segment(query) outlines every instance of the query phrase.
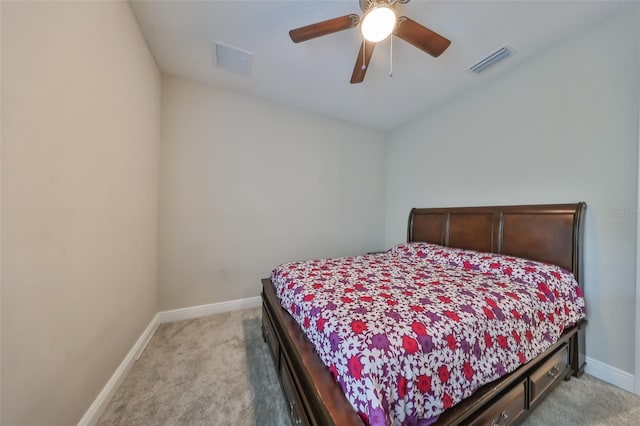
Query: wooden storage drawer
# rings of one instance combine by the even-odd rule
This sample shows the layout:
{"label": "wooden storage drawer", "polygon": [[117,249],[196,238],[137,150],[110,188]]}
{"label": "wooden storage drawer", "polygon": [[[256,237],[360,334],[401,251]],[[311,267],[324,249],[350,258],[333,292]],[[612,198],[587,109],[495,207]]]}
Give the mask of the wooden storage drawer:
{"label": "wooden storage drawer", "polygon": [[280,373],[282,386],[284,390],[286,402],[289,410],[291,421],[293,426],[305,425],[309,425],[302,403],[300,399],[292,376],[290,372],[288,364],[283,356],[280,358]]}
{"label": "wooden storage drawer", "polygon": [[473,420],[470,424],[476,426],[482,425],[491,426],[501,426],[510,424],[519,420],[525,415],[527,407],[526,398],[526,388],[527,380],[525,379],[518,383],[509,391],[492,404],[490,407]]}
{"label": "wooden storage drawer", "polygon": [[277,370],[280,357],[279,344],[269,315],[264,305],[263,304],[262,311],[262,328],[263,336],[268,345],[275,364]]}
{"label": "wooden storage drawer", "polygon": [[561,380],[567,375],[567,371],[569,367],[569,350],[568,345],[564,345],[546,361],[530,375],[530,404],[534,404],[545,392],[550,387]]}

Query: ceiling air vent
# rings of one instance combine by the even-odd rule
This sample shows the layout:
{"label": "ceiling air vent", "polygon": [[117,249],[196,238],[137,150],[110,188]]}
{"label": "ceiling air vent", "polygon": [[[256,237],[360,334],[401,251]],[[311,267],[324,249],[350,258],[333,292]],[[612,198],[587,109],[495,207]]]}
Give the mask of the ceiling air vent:
{"label": "ceiling air vent", "polygon": [[215,53],[216,63],[219,68],[245,76],[249,76],[251,61],[254,53],[252,53],[217,42],[215,42]]}
{"label": "ceiling air vent", "polygon": [[513,52],[511,48],[505,46],[494,52],[474,65],[468,68],[473,72],[478,74],[485,70],[489,67],[506,58],[512,55]]}

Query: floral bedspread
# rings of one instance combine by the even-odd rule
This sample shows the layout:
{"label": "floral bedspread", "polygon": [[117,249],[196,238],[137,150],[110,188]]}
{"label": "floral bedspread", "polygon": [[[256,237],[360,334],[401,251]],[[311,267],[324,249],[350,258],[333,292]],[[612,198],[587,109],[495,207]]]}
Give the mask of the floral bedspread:
{"label": "floral bedspread", "polygon": [[510,372],[543,352],[570,326],[584,316],[584,301],[579,287],[571,273],[557,266],[499,255],[443,247],[426,243],[401,244],[382,254],[298,262],[281,265],[272,272],[272,279],[282,305],[300,325],[364,422],[373,425],[419,425],[431,423],[445,410],[471,395],[480,387]]}

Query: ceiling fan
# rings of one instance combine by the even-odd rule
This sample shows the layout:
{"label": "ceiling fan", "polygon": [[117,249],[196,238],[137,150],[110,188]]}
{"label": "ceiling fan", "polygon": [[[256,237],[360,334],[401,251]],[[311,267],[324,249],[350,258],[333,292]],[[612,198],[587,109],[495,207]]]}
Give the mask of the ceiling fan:
{"label": "ceiling fan", "polygon": [[361,83],[364,79],[376,43],[387,38],[391,33],[436,58],[445,51],[451,41],[405,16],[398,17],[395,8],[398,3],[405,4],[411,0],[358,0],[363,13],[363,17],[353,14],[331,19],[291,30],[289,34],[293,42],[297,43],[355,27],[359,25],[363,36],[363,40],[351,78],[351,84]]}

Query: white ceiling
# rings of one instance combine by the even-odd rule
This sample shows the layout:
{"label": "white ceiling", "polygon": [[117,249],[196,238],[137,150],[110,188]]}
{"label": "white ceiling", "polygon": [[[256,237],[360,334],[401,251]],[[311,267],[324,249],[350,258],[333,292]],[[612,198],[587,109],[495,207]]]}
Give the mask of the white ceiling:
{"label": "white ceiling", "polygon": [[[314,112],[373,128],[389,130],[424,112],[435,105],[512,67],[582,29],[607,18],[618,10],[623,2],[574,0],[570,1],[437,1],[415,0],[399,7],[401,13],[452,40],[451,46],[437,59],[395,37],[393,43],[393,77],[389,77],[390,48],[388,40],[378,43],[363,83],[354,85],[349,82],[361,41],[359,30],[355,28],[297,44],[292,43],[287,33],[291,29],[351,13],[361,14],[357,0],[328,1],[324,0],[241,0],[177,1],[132,1],[132,7],[161,72],[270,100],[292,107]],[[215,41],[254,53],[250,75],[245,77],[215,67]],[[512,47],[516,54],[479,75],[469,72],[469,67],[504,45]]]}

